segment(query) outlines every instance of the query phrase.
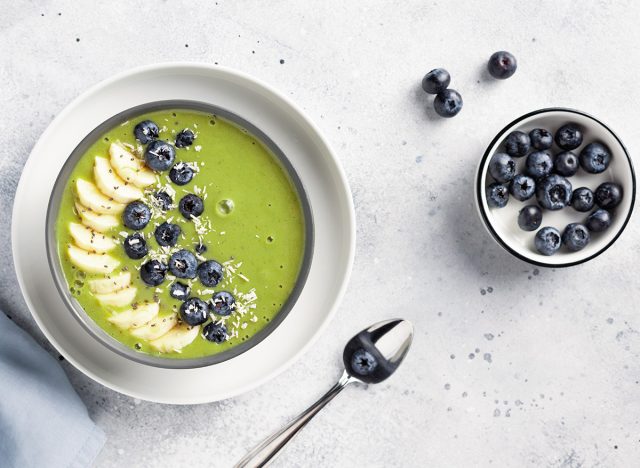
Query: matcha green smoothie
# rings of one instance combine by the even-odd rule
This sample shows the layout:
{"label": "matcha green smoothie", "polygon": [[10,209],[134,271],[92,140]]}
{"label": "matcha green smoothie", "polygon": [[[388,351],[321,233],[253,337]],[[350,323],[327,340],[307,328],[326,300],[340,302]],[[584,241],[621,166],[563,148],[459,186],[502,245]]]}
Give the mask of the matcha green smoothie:
{"label": "matcha green smoothie", "polygon": [[[274,319],[294,289],[305,253],[305,219],[298,192],[278,159],[264,144],[246,130],[221,117],[195,110],[171,109],[140,115],[105,132],[81,157],[67,180],[56,221],[57,250],[69,291],[88,315],[107,333],[125,345],[143,353],[170,358],[195,358],[220,353],[247,341]],[[199,214],[198,203],[204,206]]]}

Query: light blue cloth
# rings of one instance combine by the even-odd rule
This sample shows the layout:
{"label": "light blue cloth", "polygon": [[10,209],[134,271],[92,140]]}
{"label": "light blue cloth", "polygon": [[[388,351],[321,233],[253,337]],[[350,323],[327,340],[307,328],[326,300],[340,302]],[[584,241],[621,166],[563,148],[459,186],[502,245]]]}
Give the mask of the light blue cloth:
{"label": "light blue cloth", "polygon": [[59,468],[89,467],[105,443],[105,435],[89,418],[86,408],[72,387],[58,362],[43,349],[27,334],[0,311],[0,467],[5,468]]}

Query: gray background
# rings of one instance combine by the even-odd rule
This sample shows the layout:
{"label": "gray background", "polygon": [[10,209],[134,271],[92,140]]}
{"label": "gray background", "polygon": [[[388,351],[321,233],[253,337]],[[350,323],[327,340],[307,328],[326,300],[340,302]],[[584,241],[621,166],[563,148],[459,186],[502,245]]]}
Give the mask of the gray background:
{"label": "gray background", "polygon": [[[492,136],[510,120],[528,111],[547,106],[571,106],[596,115],[617,131],[633,156],[640,141],[638,72],[640,64],[637,2],[498,2],[337,1],[275,2],[242,1],[138,2],[14,2],[2,0],[0,34],[0,209],[1,213],[0,306],[57,356],[34,325],[17,288],[9,247],[10,209],[21,169],[38,136],[69,101],[94,83],[127,68],[161,61],[190,60],[229,66],[258,76],[294,99],[320,127],[334,147],[352,185],[358,224],[356,261],[348,292],[332,325],[301,360],[270,383],[244,396],[214,404],[181,407],[152,404],[123,396],[94,383],[63,361],[64,367],[95,421],[107,432],[108,441],[95,466],[102,467],[226,466],[322,393],[338,377],[342,344],[357,330],[378,319],[402,315],[418,327],[414,347],[398,375],[377,387],[349,389],[308,427],[277,462],[277,466],[631,466],[639,460],[640,322],[636,309],[639,217],[635,216],[618,242],[604,255],[588,264],[564,270],[535,269],[503,252],[483,230],[472,204],[474,167]],[[466,105],[453,120],[437,119],[419,85],[423,73],[438,65],[449,69]],[[487,57],[499,48],[512,51],[520,61],[517,74],[508,81],[491,81],[484,70]]]}

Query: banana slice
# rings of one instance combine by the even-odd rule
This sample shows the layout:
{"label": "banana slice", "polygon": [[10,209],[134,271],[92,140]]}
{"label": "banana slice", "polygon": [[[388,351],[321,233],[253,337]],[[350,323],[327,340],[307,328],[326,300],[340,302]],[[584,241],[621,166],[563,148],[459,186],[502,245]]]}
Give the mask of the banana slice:
{"label": "banana slice", "polygon": [[105,306],[121,307],[129,305],[134,301],[137,290],[137,287],[129,286],[125,288],[111,293],[103,294],[95,294],[95,296],[100,303]]}
{"label": "banana slice", "polygon": [[95,294],[109,294],[125,288],[130,285],[131,275],[129,272],[123,272],[103,279],[99,279],[89,280],[88,283],[90,291]]}
{"label": "banana slice", "polygon": [[116,244],[113,239],[101,233],[99,233],[82,224],[76,223],[69,223],[69,229],[70,233],[74,240],[77,246],[88,251],[92,251],[98,253],[105,253],[115,248]]}
{"label": "banana slice", "polygon": [[122,146],[116,143],[112,143],[109,149],[111,166],[113,167],[120,178],[141,188],[144,188],[156,182],[156,176],[151,170],[147,168],[143,161],[136,157]]}
{"label": "banana slice", "polygon": [[100,192],[94,184],[83,179],[77,179],[76,184],[76,193],[81,204],[93,211],[100,214],[116,214],[120,213],[124,210],[125,205],[114,200],[110,195],[108,196]]}
{"label": "banana slice", "polygon": [[140,305],[135,309],[129,309],[123,312],[114,315],[108,318],[108,320],[119,328],[125,330],[131,328],[138,328],[146,324],[157,316],[159,311],[159,307],[158,303],[153,302]]}
{"label": "banana slice", "polygon": [[172,328],[170,331],[156,339],[149,342],[149,344],[158,351],[163,353],[174,352],[179,352],[184,347],[190,344],[198,335],[200,328],[200,326],[193,327],[186,324],[182,324]]}
{"label": "banana slice", "polygon": [[107,254],[92,253],[73,245],[68,245],[68,254],[72,263],[81,270],[90,273],[102,273],[106,274],[110,273],[120,264],[119,260]]}
{"label": "banana slice", "polygon": [[167,316],[158,316],[142,326],[131,330],[131,334],[135,337],[148,341],[157,339],[173,328],[177,322],[177,314],[174,313]]}
{"label": "banana slice", "polygon": [[127,203],[142,198],[143,194],[140,189],[122,180],[115,172],[108,159],[96,155],[94,162],[94,177],[98,188],[107,196],[118,202]]}
{"label": "banana slice", "polygon": [[106,232],[116,227],[120,224],[118,219],[116,216],[105,214],[99,214],[76,202],[75,206],[76,210],[82,221],[82,223],[97,232]]}

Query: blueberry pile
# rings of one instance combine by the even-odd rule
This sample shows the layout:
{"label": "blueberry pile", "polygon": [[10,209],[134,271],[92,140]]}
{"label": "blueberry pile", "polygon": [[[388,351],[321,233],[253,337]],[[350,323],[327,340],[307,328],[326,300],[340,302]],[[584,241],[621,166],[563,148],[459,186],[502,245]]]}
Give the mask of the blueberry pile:
{"label": "blueberry pile", "polygon": [[[538,128],[531,130],[528,134],[521,131],[513,131],[505,138],[503,150],[494,154],[489,162],[488,171],[493,181],[486,186],[487,203],[494,208],[504,208],[512,197],[521,202],[536,201],[523,207],[519,212],[517,220],[518,226],[525,231],[536,231],[534,242],[536,250],[543,255],[553,255],[564,245],[569,252],[581,251],[590,241],[592,234],[605,231],[612,223],[613,212],[622,200],[623,194],[622,186],[614,182],[606,182],[599,185],[595,192],[586,187],[573,188],[569,179],[581,170],[588,174],[598,174],[607,170],[612,158],[611,150],[601,142],[590,142],[578,154],[577,150],[583,143],[583,131],[577,124],[568,123],[560,127],[554,134],[546,129]],[[552,211],[561,210],[569,206],[578,213],[589,213],[583,221],[568,224],[562,232],[551,226],[541,227],[545,210]],[[522,173],[518,173],[517,159],[526,157]],[[554,143],[562,150],[554,155],[550,152]]]}

